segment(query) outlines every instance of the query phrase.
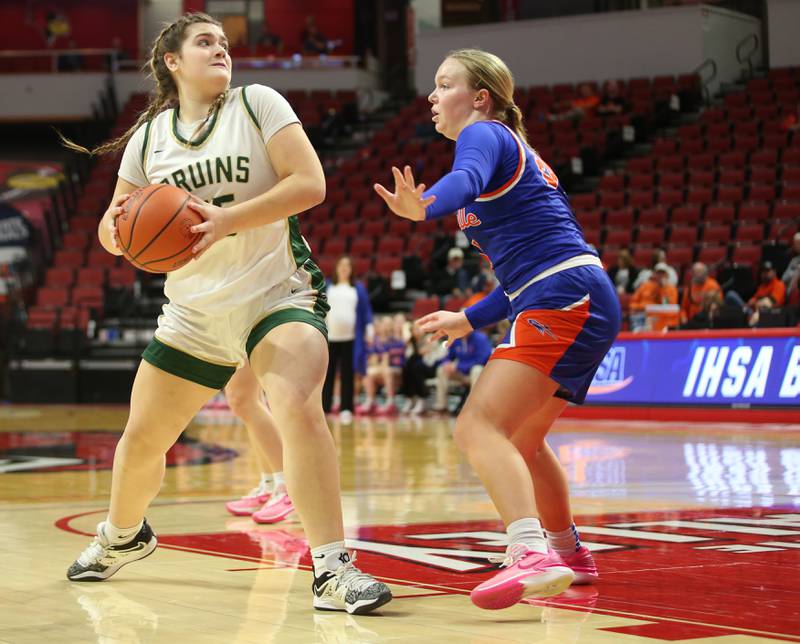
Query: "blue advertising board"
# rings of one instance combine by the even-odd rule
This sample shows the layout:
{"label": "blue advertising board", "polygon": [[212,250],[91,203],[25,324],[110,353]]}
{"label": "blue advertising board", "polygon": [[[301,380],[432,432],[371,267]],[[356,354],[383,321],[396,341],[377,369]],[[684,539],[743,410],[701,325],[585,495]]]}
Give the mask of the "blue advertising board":
{"label": "blue advertising board", "polygon": [[769,406],[797,407],[800,403],[800,333],[790,331],[786,333],[710,333],[706,335],[694,333],[649,334],[641,337],[631,334],[622,334],[614,344],[598,370],[587,395],[586,403],[622,404]]}

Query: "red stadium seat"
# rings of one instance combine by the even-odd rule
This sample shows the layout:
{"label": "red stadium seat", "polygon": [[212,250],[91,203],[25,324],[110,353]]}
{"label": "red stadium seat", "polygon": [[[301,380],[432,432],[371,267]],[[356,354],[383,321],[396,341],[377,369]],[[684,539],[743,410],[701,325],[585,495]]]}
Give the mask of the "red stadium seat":
{"label": "red stadium seat", "polygon": [[702,262],[710,266],[721,262],[726,259],[728,251],[727,247],[716,245],[711,246],[705,246],[701,248],[698,254],[697,261]]}
{"label": "red stadium seat", "polygon": [[607,208],[620,208],[624,206],[625,200],[625,193],[621,191],[615,192],[601,191],[600,193],[599,206]]}
{"label": "red stadium seat", "polygon": [[717,201],[722,203],[733,204],[739,204],[743,199],[743,186],[720,186],[717,191]]}
{"label": "red stadium seat", "polygon": [[382,219],[378,219],[374,220],[369,220],[364,222],[361,229],[361,234],[366,237],[371,238],[380,238],[384,235],[386,227],[386,221]]}
{"label": "red stadium seat", "polygon": [[673,225],[671,228],[669,238],[669,242],[671,246],[678,244],[690,247],[696,242],[697,236],[697,230],[695,226],[677,226]]}
{"label": "red stadium seat", "polygon": [[428,314],[439,310],[440,306],[439,297],[432,297],[420,298],[415,300],[412,306],[411,315],[412,319],[416,320]]}
{"label": "red stadium seat", "polygon": [[80,286],[104,286],[106,270],[102,267],[85,267],[79,269],[77,275],[77,284]]}
{"label": "red stadium seat", "polygon": [[631,190],[628,194],[628,203],[630,207],[639,209],[644,208],[648,208],[654,204],[654,195],[652,189],[646,190]]}
{"label": "red stadium seat", "polygon": [[714,174],[712,171],[704,170],[691,170],[689,176],[689,184],[691,188],[700,187],[712,187],[714,184]]}
{"label": "red stadium seat", "polygon": [[66,305],[69,299],[69,290],[62,288],[53,288],[43,287],[38,290],[37,295],[37,306],[41,308],[54,309],[62,307]]}
{"label": "red stadium seat", "polygon": [[735,238],[737,242],[762,242],[764,235],[764,224],[739,224],[736,231]]}
{"label": "red stadium seat", "polygon": [[729,225],[711,223],[707,223],[700,228],[700,237],[701,243],[706,244],[723,245],[729,243],[731,236],[731,229]]}
{"label": "red stadium seat", "polygon": [[709,204],[712,200],[712,190],[709,188],[693,188],[688,191],[686,201],[688,204],[697,205],[704,205]]}
{"label": "red stadium seat", "polygon": [[652,191],[654,183],[654,176],[651,170],[645,173],[641,173],[629,174],[628,181],[628,186],[629,190],[635,190],[639,191],[643,190]]}
{"label": "red stadium seat", "polygon": [[584,230],[593,229],[598,229],[602,224],[602,217],[603,211],[599,209],[592,210],[582,210],[576,213],[576,217],[581,226]]}
{"label": "red stadium seat", "polygon": [[682,172],[662,172],[659,176],[659,189],[673,189],[682,190],[685,182],[684,173]]}
{"label": "red stadium seat", "polygon": [[631,241],[632,232],[630,228],[624,228],[620,229],[607,229],[603,243],[604,248],[613,247],[625,248],[630,245]]}
{"label": "red stadium seat", "polygon": [[85,307],[95,309],[102,309],[104,299],[103,288],[94,286],[78,286],[72,290],[72,304],[79,307]]}
{"label": "red stadium seat", "polygon": [[676,206],[680,205],[684,202],[683,193],[681,190],[661,189],[658,192],[657,204],[665,206]]}
{"label": "red stadium seat", "polygon": [[745,265],[749,265],[754,267],[759,265],[761,260],[762,249],[760,244],[737,244],[733,251],[731,260],[734,264]]}
{"label": "red stadium seat", "polygon": [[701,220],[701,210],[699,206],[695,205],[683,205],[677,207],[672,210],[670,220],[672,224],[685,225],[690,225],[694,226]]}
{"label": "red stadium seat", "polygon": [[662,206],[655,206],[640,210],[638,224],[644,226],[664,226],[668,219],[668,212],[666,208]]}
{"label": "red stadium seat", "polygon": [[405,239],[397,237],[384,237],[379,240],[378,245],[377,252],[379,256],[402,255],[404,250],[405,243]]}
{"label": "red stadium seat", "polygon": [[346,248],[346,244],[344,238],[333,236],[324,239],[320,239],[321,247],[321,252],[328,256],[336,258],[345,254]]}
{"label": "red stadium seat", "polygon": [[374,266],[375,270],[378,274],[388,278],[394,270],[401,270],[402,266],[402,258],[399,256],[385,256],[383,257],[379,257],[375,260],[375,264]]}
{"label": "red stadium seat", "polygon": [[637,245],[658,246],[663,242],[665,234],[663,227],[639,227],[638,229],[636,241]]}
{"label": "red stadium seat", "polygon": [[45,281],[45,286],[53,288],[61,288],[68,289],[73,285],[75,278],[75,272],[73,268],[65,267],[52,267],[47,270]]}
{"label": "red stadium seat", "polygon": [[748,198],[750,201],[761,202],[772,202],[775,198],[775,188],[774,184],[770,184],[752,183],[748,192]]}
{"label": "red stadium seat", "polygon": [[751,222],[765,222],[769,216],[769,207],[767,204],[759,203],[745,203],[740,206],[739,215],[739,220]]}
{"label": "red stadium seat", "polygon": [[65,268],[80,268],[84,263],[84,253],[81,251],[70,249],[57,250],[54,257],[54,266]]}
{"label": "red stadium seat", "polygon": [[718,181],[720,185],[729,186],[740,186],[745,181],[745,172],[743,167],[741,168],[736,168],[721,170],[719,174],[719,179]]}
{"label": "red stadium seat", "polygon": [[733,206],[725,204],[715,204],[706,208],[704,219],[706,223],[725,224],[731,224],[735,218],[735,209]]}
{"label": "red stadium seat", "polygon": [[352,256],[371,256],[374,254],[375,244],[375,240],[371,238],[360,237],[353,240],[349,251]]}
{"label": "red stadium seat", "polygon": [[611,210],[607,212],[605,223],[608,228],[632,228],[634,221],[634,213],[633,208],[630,207],[617,210]]}

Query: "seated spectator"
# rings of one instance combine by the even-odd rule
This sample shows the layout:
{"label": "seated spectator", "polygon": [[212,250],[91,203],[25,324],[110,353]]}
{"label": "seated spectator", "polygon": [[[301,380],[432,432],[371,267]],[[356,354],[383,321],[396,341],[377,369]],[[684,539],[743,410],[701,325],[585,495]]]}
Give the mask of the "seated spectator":
{"label": "seated spectator", "polygon": [[[396,408],[394,403],[395,387],[395,378],[389,364],[389,351],[392,333],[392,318],[388,316],[381,316],[374,322],[374,336],[367,351],[367,371],[362,380],[362,384],[365,395],[364,403],[356,407],[356,414],[371,415],[377,413],[396,413]],[[383,406],[377,408],[376,401],[376,395],[378,388],[383,384],[386,400]]]}
{"label": "seated spectator", "polygon": [[467,272],[463,265],[464,261],[464,253],[460,248],[454,247],[447,252],[447,266],[433,277],[432,292],[443,297],[451,295],[458,297],[464,297],[469,288],[469,277]]}
{"label": "seated spectator", "polygon": [[654,251],[651,262],[650,267],[639,270],[633,286],[635,291],[642,284],[649,279],[652,274],[654,267],[658,264],[663,264],[667,265],[668,271],[668,283],[677,288],[678,282],[677,272],[672,266],[668,265],[666,252],[663,248],[659,248]]}
{"label": "seated spectator", "polygon": [[272,47],[278,55],[282,54],[284,45],[283,39],[278,35],[271,31],[271,29],[265,17],[262,24],[262,30],[257,41],[258,46]]}
{"label": "seated spectator", "polygon": [[786,113],[787,110],[784,109],[785,115],[781,118],[780,123],[781,128],[786,131],[789,132],[800,130],[800,102],[797,103],[796,109],[792,112]]}
{"label": "seated spectator", "polygon": [[468,335],[453,342],[450,346],[446,357],[438,366],[436,372],[437,379],[435,404],[433,410],[437,412],[447,412],[447,400],[449,383],[453,381],[468,384],[471,388],[477,380],[492,351],[492,346],[487,336],[480,331],[473,331]]}
{"label": "seated spectator", "polygon": [[428,342],[428,336],[416,325],[412,325],[411,332],[406,344],[406,357],[402,373],[402,384],[400,392],[407,399],[401,412],[418,416],[426,411],[426,402],[428,395],[428,390],[425,382],[436,375],[436,362],[442,350],[442,343]]}
{"label": "seated spectator", "polygon": [[319,30],[316,24],[315,18],[312,14],[306,17],[306,25],[301,34],[301,41],[303,45],[303,53],[308,54],[316,55],[329,53],[331,48],[330,43]]}
{"label": "seated spectator", "polygon": [[792,255],[793,255],[781,278],[787,290],[787,293],[791,291],[791,284],[794,283],[795,289],[800,273],[800,231],[793,236]]}
{"label": "seated spectator", "polygon": [[747,321],[740,307],[724,303],[721,292],[710,290],[703,294],[703,309],[685,324],[681,325],[680,329],[717,329],[740,328],[747,326]]}
{"label": "seated spectator", "polygon": [[721,289],[719,283],[713,278],[709,276],[707,266],[701,262],[697,262],[692,266],[690,282],[684,286],[683,297],[681,303],[680,320],[681,324],[685,324],[703,309],[704,294],[709,291],[717,291],[721,293]]}
{"label": "seated spectator", "polygon": [[632,258],[630,252],[626,249],[622,249],[617,256],[617,262],[616,266],[609,268],[607,272],[615,286],[618,293],[633,293],[635,284],[639,271],[633,264]]}
{"label": "seated spectator", "polygon": [[603,93],[599,101],[596,111],[598,115],[603,116],[615,115],[627,111],[628,107],[626,99],[621,95],[618,82],[615,80],[607,80],[603,86]]}
{"label": "seated spectator", "polygon": [[578,86],[578,95],[574,99],[566,101],[562,101],[554,105],[554,111],[547,117],[551,120],[566,120],[571,119],[578,120],[584,116],[593,112],[599,104],[600,100],[590,84],[583,83]]}
{"label": "seated spectator", "polygon": [[772,263],[768,261],[761,264],[760,279],[760,283],[755,293],[747,303],[750,308],[755,309],[762,298],[768,298],[772,301],[772,306],[779,307],[783,306],[786,301],[786,287],[784,283],[777,278],[776,272]]}
{"label": "seated spectator", "polygon": [[648,305],[663,304],[677,304],[678,300],[677,289],[668,283],[668,266],[664,264],[656,264],[650,278],[635,291],[630,300],[630,319],[632,331],[638,331],[646,327],[646,309]]}

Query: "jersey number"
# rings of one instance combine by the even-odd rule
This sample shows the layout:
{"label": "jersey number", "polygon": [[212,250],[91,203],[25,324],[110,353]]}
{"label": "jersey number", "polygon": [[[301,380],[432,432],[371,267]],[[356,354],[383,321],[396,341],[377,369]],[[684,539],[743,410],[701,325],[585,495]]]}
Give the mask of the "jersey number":
{"label": "jersey number", "polygon": [[534,155],[537,166],[545,182],[553,189],[558,189],[559,181],[556,175],[549,165],[542,159],[538,155]]}

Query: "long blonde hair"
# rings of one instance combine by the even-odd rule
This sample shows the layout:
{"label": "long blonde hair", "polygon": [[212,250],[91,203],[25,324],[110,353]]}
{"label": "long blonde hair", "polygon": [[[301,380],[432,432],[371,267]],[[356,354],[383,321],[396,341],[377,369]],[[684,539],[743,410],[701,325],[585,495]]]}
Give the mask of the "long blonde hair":
{"label": "long blonde hair", "polygon": [[[212,17],[202,12],[192,12],[184,15],[174,22],[164,26],[152,45],[150,56],[143,66],[142,71],[154,79],[156,84],[155,91],[151,95],[146,108],[139,116],[134,124],[121,136],[96,147],[91,150],[68,139],[58,132],[64,146],[76,151],[92,155],[100,155],[122,149],[140,126],[151,120],[161,112],[178,105],[178,89],[174,79],[167,67],[163,57],[167,53],[178,53],[185,39],[187,29],[194,24],[207,23],[222,27],[221,23]],[[193,133],[192,138],[205,126],[209,119],[223,104],[227,96],[227,90],[218,96],[209,108],[206,118]]]}
{"label": "long blonde hair", "polygon": [[506,64],[498,56],[479,49],[460,49],[449,52],[448,57],[456,60],[463,64],[467,71],[467,79],[472,88],[477,90],[486,89],[492,98],[494,108],[491,117],[508,125],[524,142],[528,143],[526,129],[524,125],[522,112],[514,102],[514,83],[513,76]]}

